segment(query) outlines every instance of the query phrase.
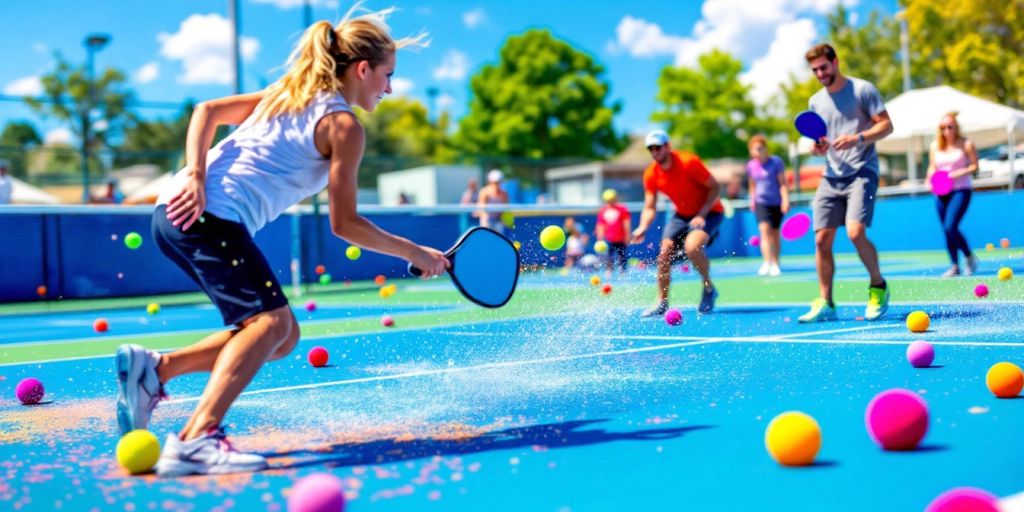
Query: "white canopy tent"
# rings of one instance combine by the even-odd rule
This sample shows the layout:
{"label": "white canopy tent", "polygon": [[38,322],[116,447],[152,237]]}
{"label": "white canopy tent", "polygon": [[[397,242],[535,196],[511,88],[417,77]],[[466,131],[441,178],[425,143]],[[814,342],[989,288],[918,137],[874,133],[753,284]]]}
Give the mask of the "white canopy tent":
{"label": "white canopy tent", "polygon": [[51,205],[60,203],[60,199],[56,196],[16,178],[10,177],[7,178],[12,180],[11,199],[13,204],[44,204]]}
{"label": "white canopy tent", "polygon": [[[968,136],[980,149],[1008,143],[1012,153],[1016,139],[1024,139],[1024,112],[965,93],[952,87],[943,85],[908,91],[885,103],[895,129],[891,135],[875,144],[880,154],[896,154],[921,155],[928,151],[929,146],[936,136],[938,123],[943,114],[953,111],[958,113],[957,119],[963,135]],[[917,177],[915,160],[912,156],[907,160],[910,165],[909,178],[914,181]]]}

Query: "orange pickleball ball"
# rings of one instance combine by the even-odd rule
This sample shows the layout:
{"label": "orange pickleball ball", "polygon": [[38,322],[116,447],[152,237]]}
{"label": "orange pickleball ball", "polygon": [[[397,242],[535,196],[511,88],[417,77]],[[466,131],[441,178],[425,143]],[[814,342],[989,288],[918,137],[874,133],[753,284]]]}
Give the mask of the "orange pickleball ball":
{"label": "orange pickleball ball", "polygon": [[1001,362],[992,366],[988,371],[986,375],[986,384],[989,390],[996,396],[1002,398],[1009,398],[1018,396],[1024,388],[1024,371],[1018,366],[1012,363],[1006,362]]}

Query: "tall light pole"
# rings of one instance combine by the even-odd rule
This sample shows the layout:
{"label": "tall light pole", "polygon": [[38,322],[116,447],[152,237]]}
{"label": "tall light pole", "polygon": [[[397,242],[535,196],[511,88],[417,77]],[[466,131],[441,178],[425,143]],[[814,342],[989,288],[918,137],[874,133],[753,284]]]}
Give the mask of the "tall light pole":
{"label": "tall light pole", "polygon": [[240,54],[240,32],[239,28],[240,24],[240,13],[238,0],[228,0],[228,6],[231,29],[232,58],[234,74],[234,94],[241,94],[242,90],[242,66]]}
{"label": "tall light pole", "polygon": [[87,74],[88,90],[84,108],[81,112],[81,140],[80,153],[83,178],[83,203],[88,204],[90,200],[89,185],[89,148],[91,121],[90,117],[95,101],[94,54],[110,43],[110,36],[106,34],[89,34],[83,42],[87,52],[87,63],[86,70]]}
{"label": "tall light pole", "polygon": [[[909,37],[909,33],[905,10],[901,10],[896,15],[900,25],[900,45],[901,63],[903,83],[903,92],[906,93],[910,91],[912,87],[910,68]],[[917,167],[915,150],[914,145],[915,140],[912,134],[907,147],[908,147],[906,156],[908,169],[908,178],[911,183],[917,182]]]}

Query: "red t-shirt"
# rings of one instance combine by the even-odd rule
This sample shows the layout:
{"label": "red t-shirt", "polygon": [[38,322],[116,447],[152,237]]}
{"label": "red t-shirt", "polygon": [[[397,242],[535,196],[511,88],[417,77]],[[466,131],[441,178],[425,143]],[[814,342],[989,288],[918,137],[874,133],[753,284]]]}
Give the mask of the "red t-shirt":
{"label": "red t-shirt", "polygon": [[[709,189],[704,183],[712,176],[708,170],[696,155],[682,151],[673,151],[671,157],[673,162],[671,168],[667,170],[663,169],[657,162],[652,162],[644,172],[643,177],[643,184],[646,191],[655,193],[660,192],[666,195],[673,203],[679,216],[692,217],[698,214],[708,197]],[[724,209],[717,199],[710,212],[724,213]]]}
{"label": "red t-shirt", "polygon": [[597,217],[597,226],[604,226],[604,237],[607,242],[614,243],[623,243],[627,240],[626,225],[626,221],[630,219],[630,214],[627,208],[617,202],[613,205],[604,205],[599,211]]}

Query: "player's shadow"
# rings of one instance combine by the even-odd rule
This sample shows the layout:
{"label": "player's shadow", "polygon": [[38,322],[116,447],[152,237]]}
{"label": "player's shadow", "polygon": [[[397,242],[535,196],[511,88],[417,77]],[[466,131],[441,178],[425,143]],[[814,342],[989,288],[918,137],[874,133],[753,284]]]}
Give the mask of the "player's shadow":
{"label": "player's shadow", "polygon": [[661,441],[678,438],[688,433],[715,427],[710,425],[698,425],[619,432],[612,432],[602,429],[581,429],[607,420],[580,420],[567,422],[520,427],[490,432],[462,439],[426,439],[400,440],[392,438],[358,443],[344,443],[321,447],[295,450],[284,452],[264,453],[269,458],[311,458],[278,465],[271,465],[271,469],[284,469],[322,465],[330,467],[343,467],[391,463],[437,456],[464,455],[491,451],[508,450],[537,446],[553,449],[592,445],[620,441]]}

